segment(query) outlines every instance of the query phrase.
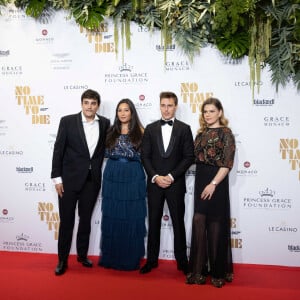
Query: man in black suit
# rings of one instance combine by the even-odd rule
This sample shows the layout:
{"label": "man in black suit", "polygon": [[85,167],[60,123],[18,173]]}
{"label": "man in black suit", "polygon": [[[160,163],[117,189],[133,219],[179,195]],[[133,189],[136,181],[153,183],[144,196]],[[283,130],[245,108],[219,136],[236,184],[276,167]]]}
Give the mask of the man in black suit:
{"label": "man in black suit", "polygon": [[177,263],[177,269],[187,273],[186,237],[184,221],[185,207],[184,198],[186,190],[185,177],[185,173],[194,161],[194,155],[193,138],[190,126],[176,119],[175,114],[178,104],[178,100],[176,94],[169,92],[162,92],[160,95],[160,109],[162,119],[148,125],[145,130],[142,145],[141,157],[143,164],[148,176],[147,188],[148,204],[148,219],[149,223],[147,251],[147,263],[140,269],[140,273],[144,274],[149,272],[154,268],[158,266],[158,260],[160,245],[160,233],[164,202],[167,201],[173,225],[174,237],[174,250]]}
{"label": "man in black suit", "polygon": [[100,95],[95,91],[89,89],[84,92],[81,97],[81,104],[82,110],[80,113],[66,116],[60,120],[56,141],[54,146],[51,177],[55,184],[55,188],[58,194],[58,199],[60,220],[60,224],[58,240],[58,257],[59,261],[55,271],[55,275],[61,275],[65,273],[68,265],[68,258],[71,246],[75,217],[75,211],[78,202],[78,209],[79,221],[76,244],[77,250],[77,259],[84,267],[92,267],[92,263],[87,257],[91,227],[91,219],[93,211],[101,185],[101,169],[104,157],[106,133],[110,125],[109,120],[97,114],[100,104]]}

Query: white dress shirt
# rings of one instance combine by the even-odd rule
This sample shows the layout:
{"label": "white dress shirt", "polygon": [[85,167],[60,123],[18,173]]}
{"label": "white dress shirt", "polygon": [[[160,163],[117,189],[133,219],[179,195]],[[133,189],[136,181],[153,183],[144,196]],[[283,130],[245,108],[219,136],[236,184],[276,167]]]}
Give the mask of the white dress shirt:
{"label": "white dress shirt", "polygon": [[99,123],[98,125],[99,119],[97,115],[96,114],[93,121],[88,122],[82,112],[81,112],[83,124],[83,126],[88,147],[89,149],[90,157],[92,157],[96,148],[99,137]]}
{"label": "white dress shirt", "polygon": [[173,119],[169,119],[173,121],[173,125],[171,126],[167,124],[166,124],[162,126],[161,126],[163,142],[165,152],[166,152],[170,141],[172,131],[174,124],[174,119],[176,118],[171,118]]}
{"label": "white dress shirt", "polygon": [[[163,144],[165,152],[166,152],[169,144],[172,132],[172,131],[174,124],[175,117],[171,119],[169,119],[173,121],[173,125],[171,126],[167,124],[161,126],[163,142]],[[157,174],[152,177],[151,182],[154,183],[156,178],[156,177],[160,176]],[[169,172],[168,176],[174,181],[174,179],[173,177]],[[165,121],[167,121],[166,119]]]}

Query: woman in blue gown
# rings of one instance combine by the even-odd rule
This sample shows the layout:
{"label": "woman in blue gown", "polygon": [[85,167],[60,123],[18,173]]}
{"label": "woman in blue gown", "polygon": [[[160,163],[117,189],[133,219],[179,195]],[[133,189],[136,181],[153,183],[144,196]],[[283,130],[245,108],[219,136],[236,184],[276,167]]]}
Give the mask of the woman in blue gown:
{"label": "woman in blue gown", "polygon": [[114,123],[108,131],[106,142],[106,154],[107,160],[103,175],[102,198],[101,244],[100,246],[101,252],[99,265],[108,268],[112,268],[118,270],[138,270],[140,266],[140,260],[144,257],[145,251],[145,242],[144,240],[146,232],[145,222],[146,212],[146,186],[144,170],[140,160],[140,147],[144,129],[140,121],[133,103],[128,99],[123,99],[117,105]]}

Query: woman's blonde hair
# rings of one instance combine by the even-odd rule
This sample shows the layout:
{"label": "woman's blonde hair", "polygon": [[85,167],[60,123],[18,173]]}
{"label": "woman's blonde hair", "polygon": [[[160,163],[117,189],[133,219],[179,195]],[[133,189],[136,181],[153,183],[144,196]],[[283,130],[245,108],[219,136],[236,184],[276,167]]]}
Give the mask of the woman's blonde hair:
{"label": "woman's blonde hair", "polygon": [[227,127],[229,122],[228,121],[225,117],[224,114],[224,110],[222,104],[219,99],[211,97],[204,101],[201,107],[201,112],[199,118],[200,130],[199,128],[198,133],[205,131],[207,129],[207,125],[204,119],[204,107],[209,104],[213,105],[220,111],[222,111],[222,113],[219,121],[221,126]]}

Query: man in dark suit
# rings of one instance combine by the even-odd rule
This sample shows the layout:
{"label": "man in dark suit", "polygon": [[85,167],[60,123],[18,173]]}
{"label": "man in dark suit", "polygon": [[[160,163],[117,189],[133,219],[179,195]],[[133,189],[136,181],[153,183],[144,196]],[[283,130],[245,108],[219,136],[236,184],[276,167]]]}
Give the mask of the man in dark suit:
{"label": "man in dark suit", "polygon": [[55,271],[56,276],[64,274],[68,266],[68,258],[71,246],[75,217],[75,211],[78,202],[78,209],[79,221],[76,244],[77,250],[77,259],[84,267],[92,267],[92,263],[87,257],[91,227],[91,219],[93,211],[101,185],[101,169],[104,157],[106,133],[110,125],[110,121],[96,113],[100,106],[100,95],[95,91],[89,89],[84,92],[81,97],[81,104],[82,110],[80,113],[63,117],[60,121],[56,141],[54,146],[51,177],[55,184],[55,188],[58,194],[58,199],[60,220],[60,224],[58,240],[58,257],[59,261]]}
{"label": "man in dark suit", "polygon": [[190,126],[176,119],[175,114],[178,104],[178,100],[176,94],[169,92],[162,92],[160,95],[160,109],[162,119],[148,125],[145,130],[142,145],[141,156],[143,164],[148,176],[147,188],[148,204],[148,219],[149,223],[147,251],[147,263],[140,269],[140,273],[144,274],[149,272],[154,268],[158,266],[158,260],[160,245],[160,233],[164,202],[167,201],[172,221],[174,234],[174,250],[177,263],[177,269],[187,274],[186,235],[184,221],[185,207],[184,198],[186,190],[185,179],[185,173],[194,161],[193,142],[193,138]]}

